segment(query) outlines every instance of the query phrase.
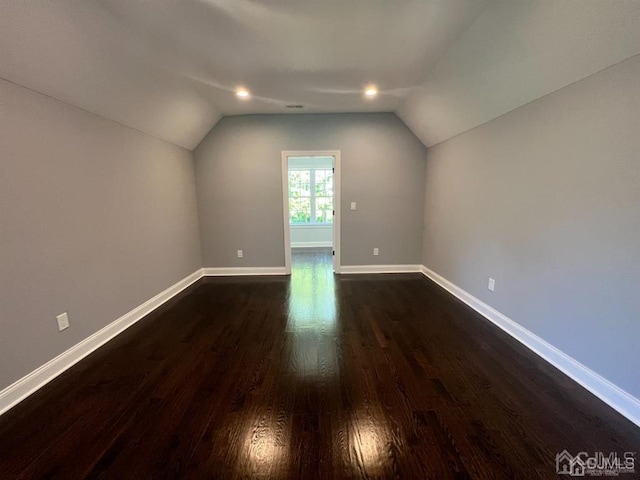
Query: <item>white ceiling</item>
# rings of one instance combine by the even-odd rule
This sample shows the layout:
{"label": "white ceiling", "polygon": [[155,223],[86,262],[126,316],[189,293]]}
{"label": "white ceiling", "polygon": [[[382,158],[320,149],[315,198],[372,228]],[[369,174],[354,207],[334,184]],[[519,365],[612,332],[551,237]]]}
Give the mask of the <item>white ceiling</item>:
{"label": "white ceiling", "polygon": [[[395,111],[426,145],[431,145],[485,122],[530,101],[640,52],[640,0],[196,0],[0,0],[0,77],[192,150],[223,115],[290,112],[285,105],[304,104],[303,112]],[[379,85],[380,95],[374,100],[363,98],[362,88],[371,82]],[[241,84],[254,94],[247,102],[235,98],[234,89]]]}
{"label": "white ceiling", "polygon": [[[395,111],[410,89],[420,82],[433,64],[480,13],[485,0],[156,0],[152,1],[136,0],[0,0],[0,77],[19,84],[190,149],[195,147],[222,115],[288,112],[286,104],[304,104],[304,112]],[[378,84],[382,93],[374,102],[363,98],[362,89],[369,81]],[[254,95],[250,101],[238,101],[233,92],[238,85],[245,85]]]}
{"label": "white ceiling", "polygon": [[492,0],[480,16],[427,75],[422,86],[412,91],[397,113],[418,137],[428,146],[441,142],[612,65],[640,53],[640,0]]}

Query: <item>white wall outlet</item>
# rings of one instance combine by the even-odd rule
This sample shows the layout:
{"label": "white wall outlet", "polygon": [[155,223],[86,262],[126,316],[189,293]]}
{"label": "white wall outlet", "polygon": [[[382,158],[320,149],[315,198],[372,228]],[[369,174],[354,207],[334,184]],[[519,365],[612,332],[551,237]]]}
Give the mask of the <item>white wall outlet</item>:
{"label": "white wall outlet", "polygon": [[379,254],[379,248],[375,247],[377,248],[373,248],[373,254],[374,256],[378,256]]}
{"label": "white wall outlet", "polygon": [[68,315],[66,312],[56,317],[57,319],[58,327],[59,331],[63,331],[69,327],[69,322]]}
{"label": "white wall outlet", "polygon": [[243,258],[243,250],[239,250],[241,249],[237,250],[237,258]]}
{"label": "white wall outlet", "polygon": [[351,210],[356,210],[356,202],[351,202],[350,207]]}
{"label": "white wall outlet", "polygon": [[493,278],[489,278],[488,281],[488,288],[490,291],[494,291],[495,287],[495,280]]}

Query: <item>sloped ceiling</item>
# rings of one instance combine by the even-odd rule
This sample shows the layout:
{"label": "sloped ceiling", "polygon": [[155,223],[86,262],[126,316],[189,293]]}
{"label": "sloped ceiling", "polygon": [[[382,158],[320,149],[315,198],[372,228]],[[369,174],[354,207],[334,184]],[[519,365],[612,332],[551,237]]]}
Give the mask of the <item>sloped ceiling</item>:
{"label": "sloped ceiling", "polygon": [[[223,115],[258,113],[288,113],[287,104],[304,105],[302,112],[338,112],[395,111],[426,145],[431,146],[640,52],[640,0],[322,0],[0,0],[0,77],[192,150]],[[377,84],[381,94],[374,100],[364,98],[361,91],[369,83]],[[233,93],[241,85],[253,92],[250,101],[240,101]]]}
{"label": "sloped ceiling", "polygon": [[[394,111],[409,92],[483,9],[484,0],[153,0],[51,0],[0,0],[0,77],[190,149],[195,147],[222,115],[253,113],[286,113],[286,104],[304,104],[304,112]],[[379,84],[383,93],[374,101],[366,101],[361,92],[368,82]],[[248,101],[238,101],[233,92],[238,85],[246,86],[254,96]]]}
{"label": "sloped ceiling", "polygon": [[413,90],[398,110],[398,115],[427,146],[431,146],[484,123],[516,108],[610,66],[640,53],[640,0],[528,0],[524,1],[500,0],[491,2],[479,17],[426,76],[423,85]]}

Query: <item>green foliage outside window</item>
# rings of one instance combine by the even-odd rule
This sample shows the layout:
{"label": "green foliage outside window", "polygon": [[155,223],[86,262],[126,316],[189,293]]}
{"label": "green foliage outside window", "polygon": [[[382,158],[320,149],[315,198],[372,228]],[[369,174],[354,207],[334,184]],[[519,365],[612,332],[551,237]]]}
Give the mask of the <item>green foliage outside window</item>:
{"label": "green foliage outside window", "polygon": [[289,196],[290,224],[325,224],[333,222],[333,174],[332,169],[321,168],[323,169],[301,169],[289,170]]}

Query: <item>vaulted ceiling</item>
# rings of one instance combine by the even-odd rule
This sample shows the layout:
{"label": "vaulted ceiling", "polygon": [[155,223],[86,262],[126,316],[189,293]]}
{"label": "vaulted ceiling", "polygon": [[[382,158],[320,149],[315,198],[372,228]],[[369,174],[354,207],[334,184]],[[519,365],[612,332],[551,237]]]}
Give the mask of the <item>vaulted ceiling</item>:
{"label": "vaulted ceiling", "polygon": [[[0,77],[192,150],[223,115],[290,112],[286,105],[303,105],[302,112],[342,112],[395,111],[426,145],[432,145],[485,122],[530,101],[640,52],[640,0],[529,0],[524,2],[508,0],[130,0],[0,0]],[[373,99],[363,97],[364,86],[377,84],[380,94]],[[249,100],[239,100],[233,91],[241,85],[253,94]]]}

